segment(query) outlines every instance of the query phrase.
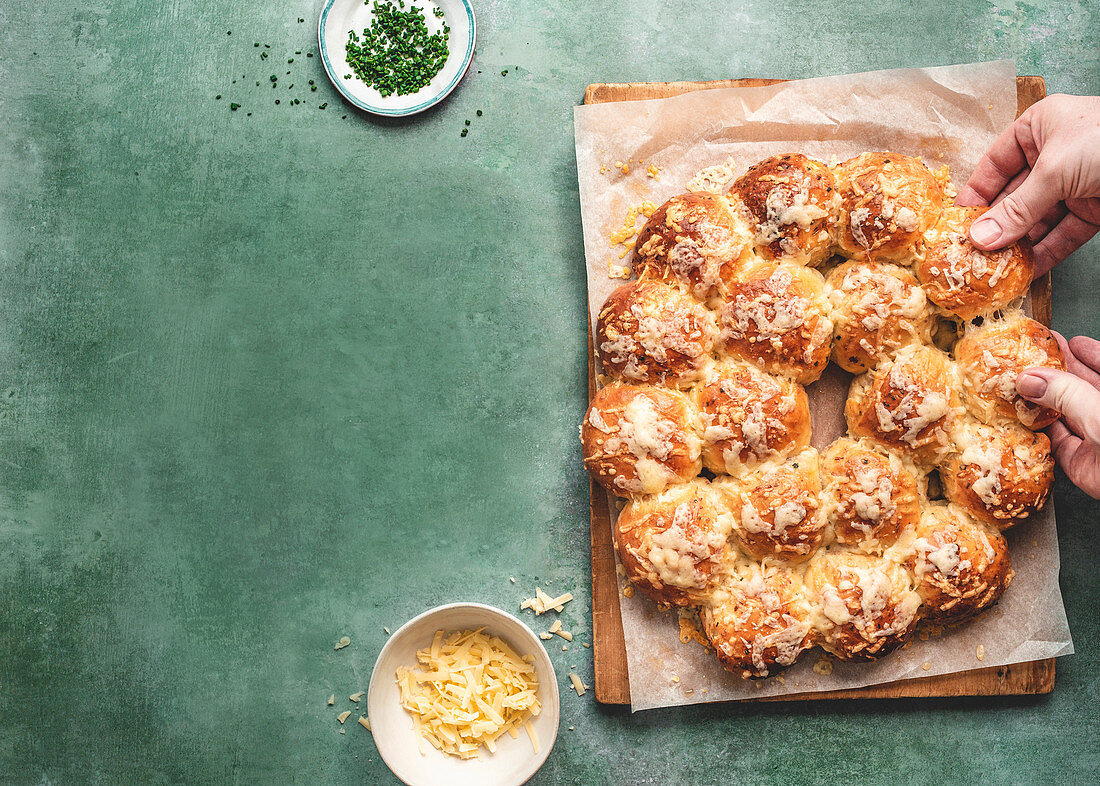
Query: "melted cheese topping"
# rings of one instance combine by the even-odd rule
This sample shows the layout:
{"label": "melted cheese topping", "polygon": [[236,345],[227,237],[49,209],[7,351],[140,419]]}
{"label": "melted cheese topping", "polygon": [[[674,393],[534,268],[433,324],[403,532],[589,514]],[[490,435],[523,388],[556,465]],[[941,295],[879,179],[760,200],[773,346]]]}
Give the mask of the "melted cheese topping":
{"label": "melted cheese topping", "polygon": [[412,669],[401,667],[395,672],[402,705],[411,715],[418,740],[426,740],[442,752],[462,758],[478,758],[482,746],[495,753],[497,739],[506,732],[516,738],[519,728],[525,728],[537,754],[538,744],[530,719],[540,713],[537,675],[531,655],[520,656],[502,639],[487,634],[481,629],[448,634],[437,630],[431,646],[417,651],[418,666]]}
{"label": "melted cheese topping", "polygon": [[765,222],[760,224],[757,231],[757,241],[768,244],[782,238],[784,226],[795,225],[803,231],[809,229],[813,222],[828,216],[828,212],[819,205],[810,195],[804,183],[801,190],[791,194],[789,187],[779,186],[771,190],[765,200],[766,216]]}
{"label": "melted cheese topping", "polygon": [[679,504],[674,511],[672,524],[666,529],[651,535],[651,545],[647,557],[662,583],[667,586],[685,588],[700,588],[706,585],[706,576],[698,567],[700,563],[710,559],[723,548],[730,526],[727,513],[719,517],[718,526],[712,529],[696,526],[695,515],[696,505],[690,501]]}

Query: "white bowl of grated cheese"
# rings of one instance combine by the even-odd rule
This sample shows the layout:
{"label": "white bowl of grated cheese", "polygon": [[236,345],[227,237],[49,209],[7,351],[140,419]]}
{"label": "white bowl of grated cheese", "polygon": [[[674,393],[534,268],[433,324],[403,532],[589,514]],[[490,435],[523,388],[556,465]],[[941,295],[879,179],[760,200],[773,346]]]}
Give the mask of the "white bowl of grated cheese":
{"label": "white bowl of grated cheese", "polygon": [[[410,620],[391,636],[379,654],[370,681],[367,702],[371,731],[380,754],[391,771],[408,786],[434,786],[443,782],[451,786],[510,786],[525,783],[544,763],[556,739],[559,719],[559,696],[556,675],[548,655],[539,638],[519,619],[491,606],[474,603],[456,603],[433,608]],[[473,727],[495,752],[481,746],[475,753],[466,742],[466,759],[436,749],[433,737],[447,747],[447,737],[457,732],[456,726]],[[465,710],[438,713],[450,719],[432,724],[442,699],[449,705],[462,702],[438,691],[441,686],[465,699]],[[422,713],[407,710],[402,701],[428,709]],[[506,734],[500,721],[511,719],[516,727]],[[537,715],[521,709],[537,702]],[[417,652],[427,650],[425,662],[418,662]],[[504,704],[516,706],[501,711],[502,696]],[[475,636],[461,634],[485,629]],[[435,678],[417,680],[415,674]],[[489,666],[477,667],[491,658]]]}

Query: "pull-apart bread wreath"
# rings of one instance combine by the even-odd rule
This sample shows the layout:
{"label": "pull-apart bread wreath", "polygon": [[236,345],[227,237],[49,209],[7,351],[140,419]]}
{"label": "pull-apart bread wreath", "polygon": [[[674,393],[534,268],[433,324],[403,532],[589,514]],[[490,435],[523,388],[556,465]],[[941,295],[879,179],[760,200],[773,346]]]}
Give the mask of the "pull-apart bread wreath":
{"label": "pull-apart bread wreath", "polygon": [[[951,206],[947,167],[933,173],[917,157],[867,152],[832,167],[798,153],[766,158],[730,184],[725,194],[689,193],[671,198],[653,213],[634,246],[634,279],[612,292],[597,317],[594,343],[604,380],[580,426],[585,465],[598,483],[626,501],[613,531],[620,561],[634,586],[658,603],[695,609],[721,664],[744,678],[764,678],[786,667],[815,645],[846,661],[873,661],[904,644],[921,620],[953,625],[993,606],[1014,577],[1003,531],[1044,506],[1054,477],[1050,442],[1040,430],[1058,416],[1017,396],[1014,378],[1024,367],[1066,367],[1052,334],[1017,308],[1033,277],[1032,250],[1025,241],[991,254],[972,247],[966,231],[983,209]],[[831,360],[854,376],[844,410],[849,432],[820,453],[810,446],[811,422],[805,386],[819,378]]]}

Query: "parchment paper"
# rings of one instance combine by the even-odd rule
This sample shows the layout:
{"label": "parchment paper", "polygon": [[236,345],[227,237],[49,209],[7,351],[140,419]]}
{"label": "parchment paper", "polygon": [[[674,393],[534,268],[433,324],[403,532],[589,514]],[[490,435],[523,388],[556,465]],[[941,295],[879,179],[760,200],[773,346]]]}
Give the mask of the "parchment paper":
{"label": "parchment paper", "polygon": [[[609,278],[609,266],[628,265],[631,258],[619,259],[622,247],[609,248],[609,233],[621,227],[627,209],[647,198],[657,205],[686,189],[686,184],[701,169],[733,160],[735,176],[765,156],[798,151],[824,161],[843,160],[862,151],[887,150],[922,157],[932,169],[947,163],[957,186],[965,183],[984,150],[1014,118],[1016,109],[1015,64],[1008,61],[938,68],[897,70],[795,81],[766,87],[698,91],[671,98],[578,106],[575,110],[576,145],[591,320],[620,279]],[[680,641],[676,610],[662,613],[639,592],[632,599],[620,596],[633,709],[856,687],[1071,654],[1073,647],[1058,584],[1059,557],[1052,502],[1039,516],[1007,532],[1016,577],[998,605],[979,619],[923,641],[916,637],[908,647],[871,664],[834,663],[830,675],[813,670],[824,653],[811,650],[779,678],[754,683],[729,675],[707,648]],[[832,365],[824,378],[809,388],[815,447],[821,448],[845,431],[842,408],[850,376]],[[645,173],[650,164],[661,168],[656,180]],[[614,163],[625,162],[631,170],[626,176]],[[979,644],[984,648],[984,660],[977,657]]]}

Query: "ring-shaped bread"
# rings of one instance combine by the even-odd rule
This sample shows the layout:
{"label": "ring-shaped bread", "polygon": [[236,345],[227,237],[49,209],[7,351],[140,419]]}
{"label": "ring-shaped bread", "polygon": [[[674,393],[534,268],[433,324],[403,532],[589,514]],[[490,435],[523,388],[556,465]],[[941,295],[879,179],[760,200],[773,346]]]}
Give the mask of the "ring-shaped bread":
{"label": "ring-shaped bread", "polygon": [[[692,193],[675,196],[654,212],[639,237],[633,262],[639,280],[616,289],[598,316],[595,339],[601,370],[612,380],[595,395],[581,427],[585,464],[598,483],[629,500],[615,525],[615,544],[628,579],[656,602],[695,608],[721,663],[746,679],[774,674],[816,643],[842,660],[872,660],[903,645],[923,615],[940,624],[960,622],[991,607],[1013,578],[1006,541],[999,531],[1036,513],[1049,495],[1053,463],[1047,436],[1033,433],[1057,415],[1022,401],[1014,392],[1015,375],[1033,365],[1062,368],[1065,364],[1052,335],[1013,307],[1031,280],[1032,261],[1026,241],[989,255],[971,248],[965,234],[980,210],[946,206],[953,196],[945,167],[933,173],[917,159],[890,153],[865,153],[831,167],[796,153],[765,159],[735,181],[726,194]],[[831,354],[840,367],[856,373],[844,411],[849,433],[818,453],[810,446],[810,405],[802,386],[820,378]],[[806,265],[821,265],[828,279]]]}

